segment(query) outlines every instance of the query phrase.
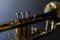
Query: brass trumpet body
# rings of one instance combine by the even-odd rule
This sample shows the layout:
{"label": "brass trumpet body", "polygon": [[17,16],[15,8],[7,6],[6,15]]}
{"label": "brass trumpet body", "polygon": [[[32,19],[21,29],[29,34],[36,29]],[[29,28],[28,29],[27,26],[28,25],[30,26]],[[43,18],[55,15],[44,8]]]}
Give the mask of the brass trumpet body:
{"label": "brass trumpet body", "polygon": [[[55,25],[60,25],[60,3],[57,2],[51,2],[47,4],[47,6],[45,7],[45,10],[43,14],[37,15],[36,16],[32,16],[33,17],[25,18],[25,19],[20,19],[19,20],[17,19],[17,20],[14,20],[9,22],[5,22],[6,23],[0,24],[0,32],[3,32],[8,30],[15,29],[15,36],[16,36],[16,40],[20,40],[20,39],[23,40],[25,39],[25,40],[28,40],[24,38],[24,39],[23,38],[21,39],[20,37],[21,37],[22,33],[24,33],[23,35],[27,36],[25,34],[26,34],[26,32],[28,32],[27,34],[29,33],[30,34],[30,32],[27,31],[31,31],[31,30],[29,30],[29,29],[31,29],[30,24],[38,23],[38,22],[42,22],[48,20],[48,21],[53,20],[54,21]],[[44,31],[44,32],[41,32],[39,28],[39,32],[34,33],[32,35],[34,35],[40,33],[41,35],[44,35],[48,33],[53,30],[50,30],[50,31]],[[25,32],[24,31],[21,33],[21,31],[20,30],[22,30],[21,28],[23,28],[23,30],[25,30]],[[29,27],[27,28],[27,27]],[[52,23],[53,24],[53,23]],[[27,29],[28,29],[28,30]],[[20,36],[19,35],[20,35]],[[29,37],[30,37],[30,36]],[[31,39],[30,40],[31,40]]]}

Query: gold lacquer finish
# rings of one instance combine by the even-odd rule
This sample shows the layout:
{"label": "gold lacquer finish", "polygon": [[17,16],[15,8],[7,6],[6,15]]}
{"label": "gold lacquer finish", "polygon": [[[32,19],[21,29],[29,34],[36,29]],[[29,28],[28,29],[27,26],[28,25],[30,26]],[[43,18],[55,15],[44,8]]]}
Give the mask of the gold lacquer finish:
{"label": "gold lacquer finish", "polygon": [[[15,35],[15,39],[18,40],[37,40],[37,37],[41,37],[45,36],[45,35],[50,33],[54,31],[56,27],[56,25],[60,25],[60,3],[58,2],[52,2],[48,3],[44,10],[44,14],[39,15],[35,14],[34,16],[30,17],[28,17],[29,15],[28,16],[29,12],[25,12],[23,15],[22,11],[20,14],[19,12],[15,14],[17,15],[17,20],[12,20],[14,21],[7,22],[0,24],[0,32],[7,31],[7,30],[16,29],[14,31]],[[44,22],[42,21],[46,21],[46,25],[45,29],[35,28],[31,27],[31,23],[32,24],[40,22]],[[51,26],[51,28],[52,29],[48,30],[48,24],[52,25]],[[19,19],[19,15],[23,16],[22,17],[22,19]],[[8,35],[10,39],[10,40],[14,40],[12,39],[11,39],[10,35]],[[26,18],[24,18],[24,15],[26,15]],[[31,33],[31,28],[33,31]]]}

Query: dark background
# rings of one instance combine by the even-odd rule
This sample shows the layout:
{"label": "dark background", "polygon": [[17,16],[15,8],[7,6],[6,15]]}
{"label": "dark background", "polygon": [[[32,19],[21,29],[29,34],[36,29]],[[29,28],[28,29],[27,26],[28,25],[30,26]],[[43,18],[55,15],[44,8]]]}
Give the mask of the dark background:
{"label": "dark background", "polygon": [[[59,0],[0,0],[0,23],[1,23],[14,20],[16,19],[16,17],[15,13],[17,12],[21,12],[22,11],[23,12],[28,11],[32,12],[30,14],[30,16],[34,16],[32,15],[36,12],[38,12],[38,14],[39,14],[43,13],[44,9],[44,8],[46,5],[48,3],[52,1],[56,1],[60,2]],[[47,36],[43,37],[45,38],[39,38],[42,40],[60,40],[60,34],[59,36],[60,32],[59,29],[60,31],[60,27],[57,26],[56,30],[51,34]],[[14,39],[14,32],[13,31],[15,30],[11,30],[1,33],[0,34],[0,40],[9,40],[8,35],[8,33],[10,33]]]}

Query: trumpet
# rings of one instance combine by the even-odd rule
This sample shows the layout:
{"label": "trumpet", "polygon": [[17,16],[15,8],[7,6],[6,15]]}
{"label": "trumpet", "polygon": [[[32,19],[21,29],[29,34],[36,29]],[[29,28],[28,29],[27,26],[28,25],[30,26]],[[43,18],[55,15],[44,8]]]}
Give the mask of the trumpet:
{"label": "trumpet", "polygon": [[[31,17],[28,17],[28,13],[30,13],[30,12],[26,12],[24,14],[26,14],[26,18],[23,19],[24,16],[23,16],[23,13],[16,13],[17,16],[17,19],[9,22],[5,22],[6,23],[0,24],[0,32],[3,32],[8,30],[15,29],[15,32],[16,34],[15,35],[16,35],[16,40],[28,40],[28,39],[25,38],[23,39],[23,38],[21,39],[20,38],[17,38],[17,37],[19,37],[19,36],[17,36],[17,35],[19,35],[19,31],[18,30],[20,30],[20,28],[25,27],[26,29],[29,29],[31,24],[38,23],[38,22],[43,22],[43,21],[46,21],[46,28],[45,28],[45,31],[41,32],[40,29],[37,30],[31,34],[31,35],[30,32],[29,33],[30,35],[28,36],[35,35],[39,33],[39,35],[45,35],[45,34],[49,33],[54,30],[56,27],[55,27],[56,25],[60,25],[60,3],[59,2],[51,2],[46,5],[46,7],[45,6],[44,13],[41,14],[39,15],[34,14],[34,16]],[[48,22],[51,23],[51,30],[50,31],[47,31]],[[32,40],[33,39],[34,40],[36,37],[33,36],[29,38],[29,40]],[[22,19],[19,19],[19,15],[21,15],[22,16]],[[29,28],[26,27],[27,25]],[[36,31],[38,31],[37,33]],[[30,39],[30,38],[32,38],[32,39]],[[25,35],[26,33],[24,34]],[[26,31],[27,32],[27,30]],[[21,29],[22,30],[22,29]],[[31,30],[30,30],[31,31]]]}

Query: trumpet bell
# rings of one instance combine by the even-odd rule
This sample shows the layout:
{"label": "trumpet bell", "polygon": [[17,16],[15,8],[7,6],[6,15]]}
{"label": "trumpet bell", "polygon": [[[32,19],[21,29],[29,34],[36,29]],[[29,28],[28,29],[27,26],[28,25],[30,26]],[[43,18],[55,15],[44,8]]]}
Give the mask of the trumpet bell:
{"label": "trumpet bell", "polygon": [[60,3],[58,2],[51,2],[47,4],[44,9],[44,13],[46,13],[50,12],[55,9],[59,9],[60,11]]}
{"label": "trumpet bell", "polygon": [[[60,19],[60,2],[51,2],[47,4],[44,9],[44,13],[48,13],[54,10],[56,10],[54,12],[55,14],[54,15],[56,16],[55,20],[59,21]],[[58,19],[57,20],[57,18],[58,18]],[[51,21],[51,20],[50,19],[50,21]]]}

